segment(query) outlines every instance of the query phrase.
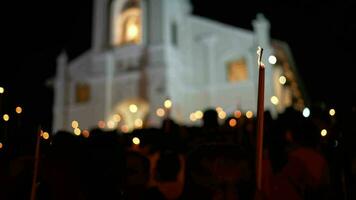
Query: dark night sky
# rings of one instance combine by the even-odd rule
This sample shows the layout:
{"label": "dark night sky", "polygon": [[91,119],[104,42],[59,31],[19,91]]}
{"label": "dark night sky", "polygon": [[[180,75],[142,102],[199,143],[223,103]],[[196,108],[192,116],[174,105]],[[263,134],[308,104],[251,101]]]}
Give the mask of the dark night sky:
{"label": "dark night sky", "polygon": [[[203,16],[232,25],[248,29],[252,29],[251,22],[255,17],[257,12],[263,12],[271,23],[271,33],[272,37],[289,43],[302,80],[311,99],[315,102],[323,102],[327,105],[338,107],[348,105],[352,102],[351,97],[356,95],[356,86],[353,72],[355,67],[354,61],[356,38],[356,24],[353,17],[356,6],[356,2],[351,0],[313,1],[308,0],[292,1],[237,1],[232,0],[220,1],[192,0],[194,6],[193,10],[195,14]],[[32,123],[44,123],[46,127],[50,127],[53,100],[51,88],[45,86],[46,79],[54,75],[56,57],[62,49],[66,50],[72,59],[90,47],[91,34],[92,0],[72,0],[52,1],[38,0],[36,1],[14,1],[2,3],[1,18],[2,53],[0,73],[0,85],[6,88],[6,94],[2,98],[2,112],[13,113],[16,104],[23,105],[25,118]]]}

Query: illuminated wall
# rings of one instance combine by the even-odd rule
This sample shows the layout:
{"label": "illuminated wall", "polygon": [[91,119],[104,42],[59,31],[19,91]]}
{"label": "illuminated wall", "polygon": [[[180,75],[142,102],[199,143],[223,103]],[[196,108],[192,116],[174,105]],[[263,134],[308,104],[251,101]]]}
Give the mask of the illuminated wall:
{"label": "illuminated wall", "polygon": [[[266,66],[265,108],[275,114],[288,104],[287,100],[280,100],[285,103],[281,105],[273,105],[272,97],[281,98],[281,93],[276,81],[283,71],[278,71],[276,67],[268,63],[267,58],[274,53],[269,33],[270,24],[261,14],[252,22],[253,30],[247,30],[223,24],[200,17],[191,14],[191,6],[188,0],[153,0],[149,1],[139,0],[95,0],[94,5],[94,23],[92,48],[82,55],[69,63],[63,58],[58,60],[58,66],[55,89],[54,122],[54,131],[63,128],[71,130],[70,121],[77,120],[81,128],[93,128],[100,124],[108,128],[116,128],[125,131],[129,130],[133,127],[152,126],[159,126],[163,116],[168,111],[173,118],[179,122],[187,124],[198,123],[198,119],[192,121],[192,117],[200,117],[200,112],[209,107],[220,107],[226,115],[232,115],[238,110],[252,114],[256,112],[258,71],[256,57],[256,49],[259,44],[264,48],[264,59]],[[172,107],[168,109],[163,106],[164,102],[168,97],[172,102]],[[133,105],[137,106],[138,111],[133,112],[129,107]],[[147,115],[141,113],[141,108]]]}

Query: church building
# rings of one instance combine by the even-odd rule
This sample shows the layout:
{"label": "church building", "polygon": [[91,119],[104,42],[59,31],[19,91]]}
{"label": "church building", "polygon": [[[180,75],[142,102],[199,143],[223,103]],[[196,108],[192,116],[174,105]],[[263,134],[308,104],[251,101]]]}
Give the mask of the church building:
{"label": "church building", "polygon": [[228,116],[244,114],[255,115],[257,106],[258,72],[256,49],[259,45],[264,48],[263,61],[265,65],[265,108],[275,116],[289,105],[302,109],[306,103],[306,98],[300,83],[290,49],[287,43],[270,38],[270,23],[261,13],[251,22],[254,30],[247,30],[228,25],[192,14],[192,6],[189,0],[94,0],[94,10],[91,48],[70,62],[64,53],[57,58],[57,69],[54,81],[53,132],[61,129],[70,130],[78,127],[82,130],[97,127],[109,129],[118,129],[124,132],[128,132],[136,128],[160,126],[162,119],[168,115],[179,123],[189,125],[198,124],[205,109],[216,108],[222,120]]}

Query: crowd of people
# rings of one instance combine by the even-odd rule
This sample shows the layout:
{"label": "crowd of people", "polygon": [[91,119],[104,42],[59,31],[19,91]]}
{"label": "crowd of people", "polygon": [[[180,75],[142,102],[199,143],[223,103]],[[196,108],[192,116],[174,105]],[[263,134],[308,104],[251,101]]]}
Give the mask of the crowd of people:
{"label": "crowd of people", "polygon": [[[123,133],[116,131],[107,131],[96,128],[91,130],[88,137],[78,136],[66,131],[59,131],[48,140],[41,140],[41,152],[36,196],[38,200],[65,200],[74,199],[78,200],[121,199],[165,199],[169,200],[194,199],[261,199],[265,200],[292,199],[356,199],[356,163],[355,132],[351,119],[337,123],[325,113],[316,111],[310,118],[303,117],[302,113],[290,107],[273,119],[268,111],[265,112],[262,185],[261,190],[256,190],[256,118],[230,116],[221,123],[215,109],[205,109],[201,126],[183,126],[168,118],[163,119],[161,128],[144,128],[135,130],[130,133]],[[21,153],[14,148],[0,151],[0,199],[29,199],[33,175],[33,150]],[[322,129],[327,130],[327,134],[319,135]],[[236,123],[230,123],[233,119]]]}

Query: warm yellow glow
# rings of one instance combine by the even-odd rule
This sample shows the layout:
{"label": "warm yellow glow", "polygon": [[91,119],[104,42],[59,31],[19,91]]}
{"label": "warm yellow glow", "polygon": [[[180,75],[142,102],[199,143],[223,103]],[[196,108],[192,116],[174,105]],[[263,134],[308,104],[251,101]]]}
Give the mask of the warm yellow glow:
{"label": "warm yellow glow", "polygon": [[90,136],[90,132],[87,130],[85,128],[82,132],[83,137],[88,138]]}
{"label": "warm yellow glow", "polygon": [[167,108],[167,109],[172,107],[172,101],[168,99],[164,101],[164,107]]}
{"label": "warm yellow glow", "polygon": [[305,118],[309,117],[310,115],[310,111],[308,107],[306,107],[304,108],[302,113]]}
{"label": "warm yellow glow", "polygon": [[230,119],[229,122],[229,126],[231,127],[235,127],[237,123],[237,120],[235,119]]}
{"label": "warm yellow glow", "polygon": [[128,133],[129,129],[128,125],[124,124],[126,125],[122,125],[121,127],[121,131],[125,133]]}
{"label": "warm yellow glow", "polygon": [[4,122],[5,121],[9,121],[10,118],[8,114],[4,114],[3,117]]}
{"label": "warm yellow glow", "polygon": [[274,55],[270,55],[272,56],[269,56],[268,60],[270,64],[274,64],[272,65],[276,64],[277,60],[277,59]]}
{"label": "warm yellow glow", "polygon": [[242,114],[242,112],[238,110],[234,112],[234,116],[237,118],[240,118]]}
{"label": "warm yellow glow", "polygon": [[284,85],[286,82],[286,77],[284,76],[280,76],[279,79],[280,84]]}
{"label": "warm yellow glow", "polygon": [[133,20],[128,20],[128,23],[126,31],[127,40],[130,41],[134,41],[138,37],[139,29],[137,25]]}
{"label": "warm yellow glow", "polygon": [[21,114],[22,112],[22,108],[19,106],[17,106],[15,110],[17,114]]}
{"label": "warm yellow glow", "polygon": [[81,130],[79,128],[75,128],[74,130],[74,134],[78,136],[81,134]]}
{"label": "warm yellow glow", "polygon": [[113,120],[109,120],[107,123],[107,127],[111,129],[113,129],[115,126],[115,122]]}
{"label": "warm yellow glow", "polygon": [[165,110],[162,108],[158,108],[156,111],[156,115],[160,117],[163,117],[165,114]]}
{"label": "warm yellow glow", "polygon": [[105,121],[100,120],[98,123],[98,127],[102,129],[105,128],[106,124],[105,125]]}
{"label": "warm yellow glow", "polygon": [[250,119],[251,118],[253,117],[253,112],[251,111],[247,111],[246,113],[246,117]]}
{"label": "warm yellow glow", "polygon": [[327,130],[326,129],[322,129],[321,132],[321,136],[323,137],[327,135]]}
{"label": "warm yellow glow", "polygon": [[221,119],[225,119],[226,117],[226,112],[222,111],[218,113],[218,117]]}
{"label": "warm yellow glow", "polygon": [[0,149],[4,148],[3,147],[3,145],[0,141]]}
{"label": "warm yellow glow", "polygon": [[133,137],[132,142],[133,144],[138,145],[140,144],[140,139],[137,137]]}
{"label": "warm yellow glow", "polygon": [[129,105],[129,108],[130,112],[135,113],[137,112],[138,108],[136,104],[133,104]]}
{"label": "warm yellow glow", "polygon": [[130,8],[123,11],[119,10],[115,11],[117,12],[113,17],[113,26],[112,39],[113,45],[118,45],[130,43],[134,43],[136,44],[141,42],[142,27],[141,26],[141,9],[137,7],[133,8]]}
{"label": "warm yellow glow", "polygon": [[191,113],[189,119],[190,117],[190,120],[194,122],[195,121],[197,120],[195,114],[196,113]]}
{"label": "warm yellow glow", "polygon": [[203,112],[199,110],[195,112],[195,118],[198,119],[202,119],[203,117]]}
{"label": "warm yellow glow", "polygon": [[135,120],[134,123],[135,128],[142,128],[143,124],[143,123],[142,119],[139,119],[139,118]]}
{"label": "warm yellow glow", "polygon": [[49,140],[49,133],[47,132],[43,132],[42,135],[43,139],[47,140],[48,138]]}
{"label": "warm yellow glow", "polygon": [[216,106],[216,110],[219,114],[219,112],[223,111],[223,108],[219,106],[217,108]]}
{"label": "warm yellow glow", "polygon": [[113,114],[113,121],[118,123],[119,122],[121,121],[121,118],[119,114],[115,114],[114,116]]}
{"label": "warm yellow glow", "polygon": [[332,116],[334,116],[336,113],[335,109],[330,109],[329,111],[329,115]]}
{"label": "warm yellow glow", "polygon": [[73,120],[71,124],[73,129],[75,129],[79,127],[79,125],[78,121],[74,120]]}
{"label": "warm yellow glow", "polygon": [[4,93],[4,91],[5,91],[3,87],[0,87],[0,94]]}
{"label": "warm yellow glow", "polygon": [[279,101],[279,100],[276,96],[272,96],[271,99],[270,99],[272,104],[277,105],[278,105]]}

